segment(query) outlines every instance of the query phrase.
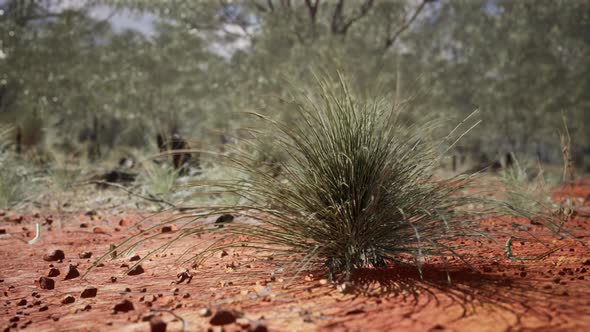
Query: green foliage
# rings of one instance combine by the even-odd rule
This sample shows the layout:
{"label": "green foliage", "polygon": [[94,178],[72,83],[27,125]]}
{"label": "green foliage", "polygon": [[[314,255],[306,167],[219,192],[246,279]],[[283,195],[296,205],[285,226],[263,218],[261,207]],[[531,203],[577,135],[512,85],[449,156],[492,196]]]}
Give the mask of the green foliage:
{"label": "green foliage", "polygon": [[[365,99],[351,89],[342,77],[336,80],[319,80],[313,92],[294,93],[293,100],[297,121],[288,123],[255,113],[266,126],[266,131],[253,131],[254,138],[274,137],[273,144],[287,156],[279,162],[282,171],[279,177],[254,162],[257,154],[250,149],[236,148],[225,155],[226,161],[241,174],[232,181],[223,180],[195,184],[241,197],[241,202],[235,205],[210,207],[207,212],[186,214],[188,221],[177,233],[176,237],[147,255],[144,259],[175,242],[202,232],[216,232],[222,234],[207,248],[192,247],[184,255],[196,250],[188,260],[204,259],[215,252],[230,247],[250,247],[269,254],[278,262],[291,263],[303,270],[311,263],[323,262],[333,276],[347,278],[357,269],[369,266],[381,266],[389,262],[415,264],[420,271],[423,262],[430,257],[440,257],[444,263],[447,257],[456,257],[469,265],[468,239],[484,245],[495,245],[489,240],[499,233],[510,232],[505,229],[484,230],[480,222],[485,217],[518,216],[533,219],[557,232],[559,228],[545,211],[512,205],[505,201],[485,197],[471,187],[473,177],[458,177],[445,180],[435,179],[433,174],[441,157],[460,134],[459,126],[437,144],[428,137],[433,126],[400,124],[397,109],[380,98]],[[221,227],[201,222],[202,218],[231,211],[239,211],[257,223],[235,221]],[[144,242],[143,235],[154,227],[129,238],[113,249],[123,253],[131,251]],[[264,144],[247,144],[256,149],[266,149]],[[181,218],[176,216],[165,224]]]}
{"label": "green foliage", "polygon": [[169,201],[176,187],[178,176],[178,172],[168,165],[160,165],[148,161],[142,164],[143,171],[140,176],[139,181],[143,190],[149,195],[165,201]]}

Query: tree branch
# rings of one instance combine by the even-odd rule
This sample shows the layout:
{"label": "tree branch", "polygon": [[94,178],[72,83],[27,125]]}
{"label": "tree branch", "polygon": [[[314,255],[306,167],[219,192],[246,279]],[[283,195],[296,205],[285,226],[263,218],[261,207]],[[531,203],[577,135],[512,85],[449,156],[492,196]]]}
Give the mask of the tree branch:
{"label": "tree branch", "polygon": [[398,30],[386,39],[385,46],[383,51],[385,51],[389,49],[395,42],[403,32],[409,28],[410,26],[416,19],[425,6],[431,0],[423,0],[421,4],[417,7],[414,13],[409,20],[405,22],[402,26],[400,26]]}
{"label": "tree branch", "polygon": [[331,30],[333,34],[338,34],[345,35],[350,27],[357,21],[366,15],[373,6],[374,0],[367,0],[360,6],[360,10],[354,15],[350,19],[346,20],[343,16],[344,0],[339,0],[335,7],[334,12],[332,18]]}

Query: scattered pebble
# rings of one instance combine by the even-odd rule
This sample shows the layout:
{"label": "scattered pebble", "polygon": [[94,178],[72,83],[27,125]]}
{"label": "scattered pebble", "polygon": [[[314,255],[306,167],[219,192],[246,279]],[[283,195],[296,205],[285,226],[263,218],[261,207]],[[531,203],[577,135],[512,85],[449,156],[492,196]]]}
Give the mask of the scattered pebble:
{"label": "scattered pebble", "polygon": [[98,234],[105,234],[107,233],[106,230],[100,227],[94,227],[93,229],[93,233]]}
{"label": "scattered pebble", "polygon": [[86,259],[91,258],[92,254],[92,252],[88,251],[84,251],[79,253],[79,258],[84,259]]}
{"label": "scattered pebble", "polygon": [[119,226],[126,227],[126,226],[130,226],[132,223],[129,219],[123,218],[119,221]]}
{"label": "scattered pebble", "polygon": [[128,260],[132,262],[134,261],[138,261],[142,258],[138,255],[135,255],[133,256]]}
{"label": "scattered pebble", "polygon": [[177,230],[177,227],[174,225],[166,225],[161,228],[161,232],[164,233],[172,232]]}
{"label": "scattered pebble", "polygon": [[75,298],[72,295],[68,294],[64,296],[61,301],[62,304],[70,304],[75,302]]}
{"label": "scattered pebble", "polygon": [[45,289],[50,290],[55,288],[55,282],[53,279],[46,277],[40,277],[38,283],[39,281],[39,286],[41,289]]}
{"label": "scattered pebble", "polygon": [[48,278],[49,277],[55,277],[61,274],[58,268],[52,267],[51,269],[50,267],[46,274]]}
{"label": "scattered pebble", "polygon": [[64,277],[64,280],[68,280],[76,278],[80,276],[80,274],[76,267],[76,266],[70,264],[68,267],[68,269]]}
{"label": "scattered pebble", "polygon": [[97,293],[97,288],[92,286],[89,286],[83,290],[80,297],[83,298],[87,298],[96,297]]}
{"label": "scattered pebble", "polygon": [[113,311],[116,313],[121,312],[127,312],[135,309],[132,302],[126,299],[124,300],[117,304],[113,307]]}
{"label": "scattered pebble", "polygon": [[210,320],[210,324],[214,326],[226,325],[234,323],[236,321],[236,317],[234,313],[231,311],[222,309],[215,312],[213,316]]}
{"label": "scattered pebble", "polygon": [[141,265],[137,265],[136,267],[130,270],[127,274],[128,275],[132,276],[141,274],[145,272],[142,266]]}
{"label": "scattered pebble", "polygon": [[150,319],[150,326],[151,332],[166,332],[167,326],[167,324],[161,319],[157,317],[152,317],[154,318]]}
{"label": "scattered pebble", "polygon": [[25,306],[27,304],[27,300],[26,299],[22,299],[16,304],[19,306]]}
{"label": "scattered pebble", "polygon": [[266,323],[263,321],[258,321],[254,327],[249,329],[250,332],[267,332],[268,330]]}
{"label": "scattered pebble", "polygon": [[43,256],[43,260],[48,261],[63,261],[65,258],[65,254],[63,250],[57,249],[48,253]]}
{"label": "scattered pebble", "polygon": [[217,218],[218,219],[214,222],[217,223],[228,223],[233,221],[234,220],[234,216],[230,214],[224,214]]}

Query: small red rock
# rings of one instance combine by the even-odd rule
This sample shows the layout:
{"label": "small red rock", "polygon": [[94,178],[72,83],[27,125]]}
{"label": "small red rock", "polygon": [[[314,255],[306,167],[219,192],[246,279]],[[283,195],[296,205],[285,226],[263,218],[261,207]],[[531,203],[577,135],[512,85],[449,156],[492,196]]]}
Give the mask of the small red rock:
{"label": "small red rock", "polygon": [[83,298],[87,298],[96,297],[97,293],[97,288],[92,286],[85,288],[82,292],[80,297]]}
{"label": "small red rock", "polygon": [[167,226],[163,226],[161,230],[162,233],[166,233],[174,231],[178,230],[176,229],[178,228],[174,225],[165,225]]}
{"label": "small red rock", "polygon": [[50,290],[55,288],[55,282],[53,279],[46,277],[40,277],[38,281],[39,287],[42,289],[46,289]]}
{"label": "small red rock", "polygon": [[128,260],[131,261],[139,261],[141,259],[139,255],[135,255],[133,256]]}
{"label": "small red rock", "polygon": [[60,273],[59,269],[52,267],[47,272],[47,277],[55,277],[61,274]]}
{"label": "small red rock", "polygon": [[22,299],[16,304],[19,306],[25,306],[27,304],[27,300],[26,299]]}
{"label": "small red rock", "polygon": [[115,313],[122,312],[126,312],[130,311],[135,309],[134,308],[133,303],[126,299],[122,301],[114,306],[113,309]]}
{"label": "small red rock", "polygon": [[132,223],[129,219],[123,218],[119,221],[119,226],[125,227],[131,225]]}
{"label": "small red rock", "polygon": [[142,266],[140,265],[137,266],[129,271],[127,274],[133,276],[133,275],[137,275],[141,274],[145,272]]}
{"label": "small red rock", "polygon": [[15,222],[19,223],[23,221],[23,216],[21,215],[14,215],[16,216],[11,216],[8,220],[11,222]]}
{"label": "small red rock", "polygon": [[43,260],[48,261],[61,261],[65,259],[65,254],[63,250],[57,249],[48,253],[43,256]]}
{"label": "small red rock", "polygon": [[75,298],[72,295],[68,294],[62,298],[61,304],[70,304],[75,302]]}
{"label": "small red rock", "polygon": [[91,258],[92,254],[92,252],[88,251],[84,251],[79,253],[79,257],[82,259],[86,259]]}
{"label": "small red rock", "polygon": [[64,280],[69,280],[80,276],[80,274],[76,267],[75,266],[70,264],[66,273],[64,277]]}
{"label": "small red rock", "polygon": [[98,234],[106,234],[107,232],[103,228],[99,227],[94,227],[93,229],[93,233]]}
{"label": "small red rock", "polygon": [[88,224],[86,223],[81,223],[80,226],[80,228],[88,228]]}
{"label": "small red rock", "polygon": [[0,235],[5,234],[7,233],[5,229],[1,228],[3,229],[0,229]]}
{"label": "small red rock", "polygon": [[226,325],[234,323],[236,321],[236,317],[234,313],[231,311],[222,309],[217,311],[210,320],[210,324],[214,326]]}
{"label": "small red rock", "polygon": [[164,321],[157,317],[154,317],[150,319],[150,326],[151,332],[166,332],[167,326],[167,325]]}

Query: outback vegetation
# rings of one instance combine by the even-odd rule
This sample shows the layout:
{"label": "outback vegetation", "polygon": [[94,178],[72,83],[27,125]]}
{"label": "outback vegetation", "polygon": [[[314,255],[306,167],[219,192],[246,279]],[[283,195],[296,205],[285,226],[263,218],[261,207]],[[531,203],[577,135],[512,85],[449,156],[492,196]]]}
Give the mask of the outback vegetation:
{"label": "outback vegetation", "polygon": [[[73,330],[138,329],[149,321],[152,331],[193,330],[236,324],[236,328],[255,331],[329,329],[391,330],[393,323],[404,322],[403,330],[543,328],[582,330],[590,325],[590,306],[583,285],[589,259],[590,141],[587,116],[590,105],[590,4],[583,1],[304,0],[296,1],[0,0],[0,252],[11,268],[0,273],[7,308],[0,323],[6,329],[59,330],[56,324],[67,322]],[[116,313],[101,326],[88,326],[88,321],[101,321],[109,311]],[[410,321],[404,308],[408,305],[421,318]],[[267,302],[285,311],[285,315],[271,314]],[[14,246],[37,261],[14,256]],[[463,308],[462,319],[443,308]],[[162,296],[176,276],[171,297]],[[488,323],[508,315],[503,326]],[[55,288],[65,297],[53,302]],[[394,310],[387,318],[382,308]]]}

